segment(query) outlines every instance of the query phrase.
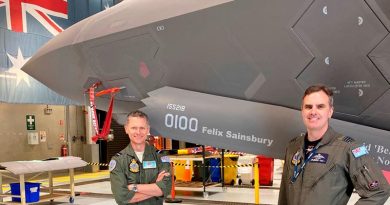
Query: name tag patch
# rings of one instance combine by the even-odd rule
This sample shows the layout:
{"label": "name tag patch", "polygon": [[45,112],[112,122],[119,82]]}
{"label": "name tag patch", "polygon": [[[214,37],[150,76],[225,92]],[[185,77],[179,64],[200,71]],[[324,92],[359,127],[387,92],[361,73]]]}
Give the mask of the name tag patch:
{"label": "name tag patch", "polygon": [[310,162],[317,163],[321,163],[325,164],[327,162],[328,158],[328,154],[324,153],[318,153],[314,155],[310,160]]}
{"label": "name tag patch", "polygon": [[357,158],[365,155],[368,154],[368,150],[367,150],[366,146],[363,145],[363,146],[353,149],[352,152],[355,158]]}
{"label": "name tag patch", "polygon": [[170,162],[170,158],[167,156],[162,156],[161,159],[162,162],[166,162],[169,163]]}
{"label": "name tag patch", "polygon": [[157,166],[156,165],[156,161],[143,161],[143,168],[145,169],[156,168]]}

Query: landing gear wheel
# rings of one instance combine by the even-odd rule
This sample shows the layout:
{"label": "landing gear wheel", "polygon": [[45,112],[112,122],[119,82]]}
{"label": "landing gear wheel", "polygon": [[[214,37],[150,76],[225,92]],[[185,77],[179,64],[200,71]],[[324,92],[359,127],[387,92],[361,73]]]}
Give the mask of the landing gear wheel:
{"label": "landing gear wheel", "polygon": [[74,197],[70,197],[69,200],[70,203],[73,204],[75,200]]}

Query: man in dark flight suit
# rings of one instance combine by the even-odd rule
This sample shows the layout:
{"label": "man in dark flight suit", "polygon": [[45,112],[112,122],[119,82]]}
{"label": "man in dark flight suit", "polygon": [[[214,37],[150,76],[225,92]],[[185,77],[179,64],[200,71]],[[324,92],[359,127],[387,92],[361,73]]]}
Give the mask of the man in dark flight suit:
{"label": "man in dark flight suit", "polygon": [[333,94],[330,89],[322,85],[316,85],[308,88],[305,92],[303,99],[301,110],[303,121],[307,130],[306,134],[296,138],[289,142],[286,151],[278,205],[340,205],[347,204],[354,188],[361,197],[356,204],[384,204],[389,196],[389,186],[381,171],[369,155],[365,146],[355,142],[352,138],[344,136],[334,131],[329,125],[329,120],[333,113]]}
{"label": "man in dark flight suit", "polygon": [[140,111],[136,111],[129,114],[125,126],[125,130],[130,139],[130,144],[115,156],[111,159],[109,167],[110,172],[111,188],[116,202],[120,205],[134,204],[147,205],[162,205],[164,197],[170,194],[172,181],[170,174],[170,159],[166,156],[162,156],[156,153],[157,150],[151,145],[145,142],[150,129],[147,115]]}

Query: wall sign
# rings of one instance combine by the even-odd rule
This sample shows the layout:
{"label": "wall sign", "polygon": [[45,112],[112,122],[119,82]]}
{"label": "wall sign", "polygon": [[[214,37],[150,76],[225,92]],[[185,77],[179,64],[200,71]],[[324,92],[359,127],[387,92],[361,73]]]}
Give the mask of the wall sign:
{"label": "wall sign", "polygon": [[27,130],[35,130],[35,116],[33,115],[26,115],[26,122]]}

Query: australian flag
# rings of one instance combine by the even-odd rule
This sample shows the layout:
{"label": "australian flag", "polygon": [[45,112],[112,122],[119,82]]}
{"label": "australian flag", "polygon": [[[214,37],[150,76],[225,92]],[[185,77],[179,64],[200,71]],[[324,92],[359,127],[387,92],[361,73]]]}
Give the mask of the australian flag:
{"label": "australian flag", "polygon": [[11,103],[28,103],[51,104],[77,104],[77,103],[57,94],[21,70],[21,68],[38,49],[49,40],[73,24],[89,16],[109,8],[121,0],[0,0],[0,101]]}

